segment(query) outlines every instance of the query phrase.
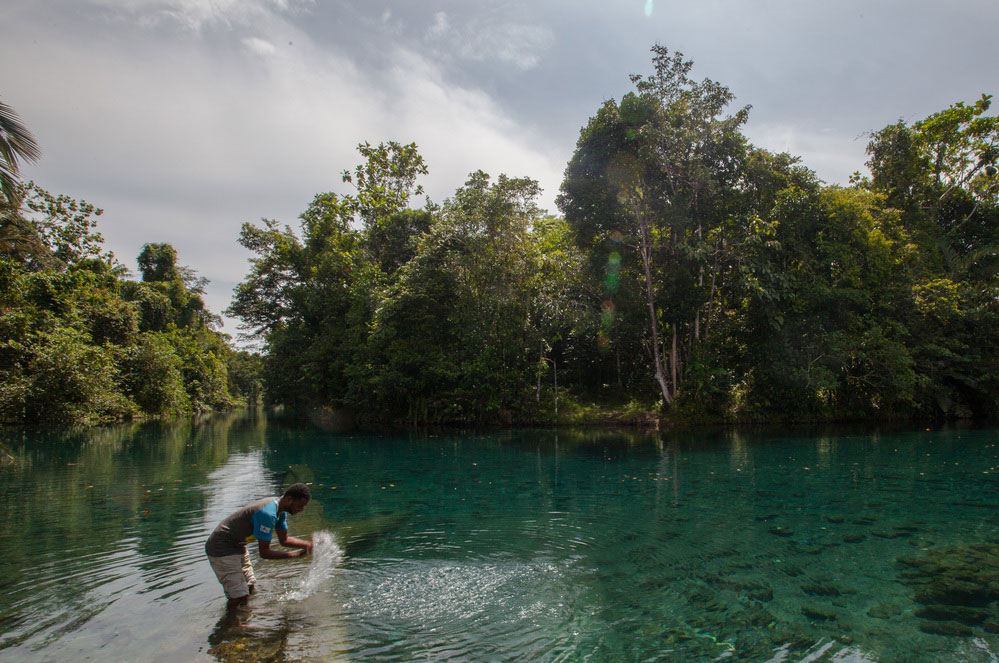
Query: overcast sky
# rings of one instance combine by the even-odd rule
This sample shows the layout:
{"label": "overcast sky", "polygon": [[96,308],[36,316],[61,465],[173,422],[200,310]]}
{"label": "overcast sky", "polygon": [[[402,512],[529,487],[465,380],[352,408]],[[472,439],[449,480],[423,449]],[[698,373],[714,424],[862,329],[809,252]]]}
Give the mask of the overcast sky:
{"label": "overcast sky", "polygon": [[[555,213],[554,199],[579,131],[605,99],[618,99],[632,88],[627,75],[651,71],[649,48],[657,41],[695,61],[693,76],[723,82],[737,97],[733,108],[753,105],[746,133],[757,146],[793,153],[828,183],[846,183],[851,172],[864,169],[867,134],[899,119],[912,122],[954,103],[998,91],[994,32],[999,25],[998,0],[886,0],[811,2],[804,0],[448,0],[4,0],[0,7],[0,99],[14,108],[42,146],[43,159],[23,172],[50,191],[85,199],[106,210],[99,223],[108,247],[131,270],[144,242],[170,242],[179,251],[179,260],[210,280],[206,301],[217,314],[228,305],[233,287],[246,274],[248,254],[236,242],[241,223],[269,217],[297,228],[297,218],[318,191],[347,192],[339,174],[357,163],[357,142],[416,142],[431,171],[423,185],[437,202],[452,194],[473,170],[536,178],[544,189],[541,205]],[[235,321],[226,320],[225,331],[236,335]]]}

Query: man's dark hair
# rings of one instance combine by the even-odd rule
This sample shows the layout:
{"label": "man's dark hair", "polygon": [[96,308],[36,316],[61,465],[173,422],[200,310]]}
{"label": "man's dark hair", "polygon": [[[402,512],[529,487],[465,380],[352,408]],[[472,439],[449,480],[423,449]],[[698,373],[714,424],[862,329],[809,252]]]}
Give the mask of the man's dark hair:
{"label": "man's dark hair", "polygon": [[308,486],[303,483],[294,483],[288,487],[284,493],[284,496],[293,498],[294,499],[300,499],[302,498],[311,499],[311,492]]}

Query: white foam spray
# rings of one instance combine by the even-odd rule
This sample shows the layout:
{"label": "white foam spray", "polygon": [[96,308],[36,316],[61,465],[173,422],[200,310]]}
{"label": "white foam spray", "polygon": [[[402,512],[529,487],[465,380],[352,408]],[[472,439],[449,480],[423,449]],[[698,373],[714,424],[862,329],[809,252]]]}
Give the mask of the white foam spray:
{"label": "white foam spray", "polygon": [[301,581],[299,588],[289,593],[286,598],[293,600],[302,600],[314,593],[331,574],[336,567],[342,562],[343,552],[334,535],[327,531],[323,530],[314,533],[312,539],[313,547],[311,555],[311,562]]}

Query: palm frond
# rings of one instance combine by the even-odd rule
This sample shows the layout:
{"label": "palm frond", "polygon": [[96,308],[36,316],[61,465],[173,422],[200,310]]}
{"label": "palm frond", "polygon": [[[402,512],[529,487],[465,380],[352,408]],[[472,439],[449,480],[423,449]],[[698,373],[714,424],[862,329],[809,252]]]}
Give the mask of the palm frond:
{"label": "palm frond", "polygon": [[21,121],[16,112],[8,105],[0,101],[0,188],[7,199],[13,199],[18,187],[19,159],[23,159],[33,162],[37,161],[41,156],[41,151],[34,137]]}

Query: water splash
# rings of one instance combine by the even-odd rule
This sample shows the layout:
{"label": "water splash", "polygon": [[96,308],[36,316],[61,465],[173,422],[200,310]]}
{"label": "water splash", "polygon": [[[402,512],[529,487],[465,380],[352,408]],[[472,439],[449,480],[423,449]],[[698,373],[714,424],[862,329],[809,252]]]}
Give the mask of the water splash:
{"label": "water splash", "polygon": [[313,546],[311,563],[302,580],[299,588],[288,593],[286,598],[290,600],[303,600],[316,591],[342,561],[343,557],[343,551],[333,534],[324,530],[315,533],[312,538]]}
{"label": "water splash", "polygon": [[351,583],[352,595],[344,603],[345,610],[407,631],[412,628],[423,628],[438,635],[468,633],[469,623],[491,623],[493,636],[514,629],[528,621],[536,625],[562,623],[570,618],[569,607],[577,602],[576,585],[570,581],[571,565],[558,564],[542,559],[522,563],[511,559],[486,559],[468,561],[418,560],[385,566],[369,577],[367,583]]}

